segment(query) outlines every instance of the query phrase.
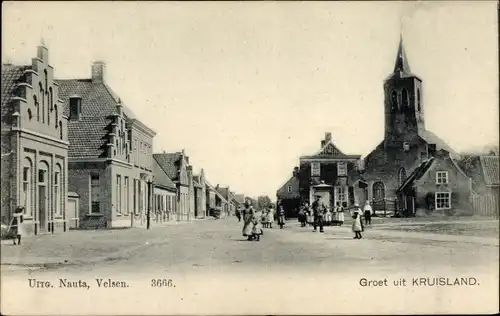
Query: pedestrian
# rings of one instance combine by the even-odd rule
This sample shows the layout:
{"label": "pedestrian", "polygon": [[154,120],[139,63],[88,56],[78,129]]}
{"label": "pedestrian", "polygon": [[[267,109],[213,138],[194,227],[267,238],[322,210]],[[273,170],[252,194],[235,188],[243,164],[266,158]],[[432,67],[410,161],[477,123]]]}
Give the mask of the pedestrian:
{"label": "pedestrian", "polygon": [[324,233],[323,224],[323,211],[324,205],[320,206],[319,201],[321,197],[320,195],[316,195],[315,198],[316,198],[312,205],[314,221],[313,220],[314,233],[315,231],[316,233],[318,225],[320,228],[320,233]]}
{"label": "pedestrian", "polygon": [[354,238],[352,239],[361,239],[362,237],[361,233],[362,231],[362,224],[361,217],[359,212],[354,212],[352,217],[354,220],[352,224],[352,230],[355,234]]}
{"label": "pedestrian", "polygon": [[365,225],[367,225],[371,226],[372,208],[369,201],[367,200],[365,203],[364,209]]}
{"label": "pedestrian", "polygon": [[274,210],[272,206],[268,209],[267,217],[267,221],[269,228],[273,229],[272,228],[272,225],[274,221]]}
{"label": "pedestrian", "polygon": [[282,205],[279,206],[278,215],[278,224],[280,227],[280,229],[283,229],[283,227],[285,224],[285,211]]}
{"label": "pedestrian", "polygon": [[325,224],[326,226],[330,226],[332,221],[332,213],[331,213],[329,208],[327,208],[325,214],[324,213],[325,220]]}
{"label": "pedestrian", "polygon": [[305,227],[306,225],[307,216],[306,213],[307,204],[303,204],[300,209],[299,211],[298,218],[299,222],[301,223],[301,227]]}
{"label": "pedestrian", "polygon": [[242,217],[241,211],[241,207],[238,207],[238,208],[235,213],[236,213],[236,216],[238,220],[238,222],[241,222],[241,215]]}
{"label": "pedestrian", "polygon": [[250,241],[254,239],[253,230],[253,221],[255,213],[255,211],[249,199],[246,199],[243,211],[243,219],[244,223],[242,231],[242,235],[245,237],[248,237],[248,241]]}
{"label": "pedestrian", "polygon": [[361,218],[363,215],[363,213],[360,207],[359,208],[359,204],[355,203],[354,207],[353,214],[356,213],[359,215],[357,216],[360,220],[361,227],[361,231],[364,231],[364,227],[363,222]]}
{"label": "pedestrian", "polygon": [[264,228],[268,228],[268,222],[267,218],[268,219],[267,215],[268,211],[265,207],[264,209],[261,213],[261,218],[260,218],[262,225]]}
{"label": "pedestrian", "polygon": [[264,234],[263,233],[262,225],[261,221],[263,217],[263,212],[259,210],[255,213],[253,220],[253,225],[252,232],[253,240],[258,241],[260,241],[260,236]]}
{"label": "pedestrian", "polygon": [[17,241],[17,245],[21,245],[22,236],[26,235],[25,234],[25,229],[23,221],[24,206],[18,206],[15,211],[13,215],[13,220],[11,226],[13,230],[14,236],[14,240],[13,242],[15,246],[16,244],[16,239]]}
{"label": "pedestrian", "polygon": [[344,222],[345,218],[344,217],[344,209],[341,204],[338,204],[336,208],[336,218],[337,224],[338,226],[342,226]]}

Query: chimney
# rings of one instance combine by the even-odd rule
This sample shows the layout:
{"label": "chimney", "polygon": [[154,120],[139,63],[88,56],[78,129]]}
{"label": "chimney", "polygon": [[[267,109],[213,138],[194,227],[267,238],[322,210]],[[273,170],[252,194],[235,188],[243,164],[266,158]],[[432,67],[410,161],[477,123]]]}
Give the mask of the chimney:
{"label": "chimney", "polygon": [[48,64],[48,50],[46,46],[45,45],[43,38],[41,39],[41,43],[37,48],[37,58],[41,60],[46,64]]}
{"label": "chimney", "polygon": [[299,172],[299,167],[294,167],[293,175],[294,177],[298,176]]}
{"label": "chimney", "polygon": [[323,148],[324,147],[326,143],[325,140],[322,140],[321,143],[321,148]]}
{"label": "chimney", "polygon": [[428,158],[434,157],[436,152],[436,144],[428,144],[427,147],[427,152]]}
{"label": "chimney", "polygon": [[325,135],[325,144],[330,141],[331,141],[331,134],[330,132],[326,132]]}
{"label": "chimney", "polygon": [[101,61],[95,61],[92,65],[92,82],[95,83],[103,83],[104,81],[104,75],[105,67],[105,63]]}

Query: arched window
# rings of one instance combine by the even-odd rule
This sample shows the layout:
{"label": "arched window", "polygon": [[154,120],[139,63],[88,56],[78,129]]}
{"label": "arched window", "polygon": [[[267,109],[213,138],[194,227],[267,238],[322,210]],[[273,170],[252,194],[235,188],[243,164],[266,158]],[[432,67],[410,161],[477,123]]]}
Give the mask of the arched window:
{"label": "arched window", "polygon": [[394,90],[392,90],[391,95],[391,107],[393,111],[397,109],[398,107],[398,101],[397,92]]}
{"label": "arched window", "polygon": [[406,172],[405,168],[400,168],[398,174],[398,180],[399,186],[401,186],[405,180],[407,175],[406,176]]}
{"label": "arched window", "polygon": [[40,121],[40,109],[37,98],[34,94],[33,98],[34,104],[37,110],[37,121]]}
{"label": "arched window", "polygon": [[57,130],[58,127],[58,109],[56,104],[54,105],[55,119],[55,126]]}
{"label": "arched window", "polygon": [[47,92],[48,88],[48,74],[46,69],[44,69],[44,84],[45,82],[44,90],[46,90]]}
{"label": "arched window", "polygon": [[403,89],[402,92],[402,106],[406,107],[410,106],[409,105],[408,93],[406,89]]}
{"label": "arched window", "polygon": [[384,200],[385,196],[385,186],[383,182],[382,181],[378,181],[374,183],[372,187],[372,191],[373,199],[376,201],[380,201]]}
{"label": "arched window", "polygon": [[420,89],[417,89],[417,109],[420,113],[421,109],[421,96]]}
{"label": "arched window", "polygon": [[61,173],[62,169],[60,165],[56,164],[54,172],[53,188],[54,192],[54,213],[57,217],[61,215],[62,203],[62,196],[61,191],[62,193]]}
{"label": "arched window", "polygon": [[50,110],[52,111],[54,106],[53,99],[53,91],[51,86],[48,91],[49,91],[49,100]]}
{"label": "arched window", "polygon": [[44,91],[42,85],[42,83],[39,83],[40,96],[42,103],[41,113],[42,115],[42,123],[45,123],[45,98]]}
{"label": "arched window", "polygon": [[23,162],[22,181],[22,202],[25,209],[25,216],[32,216],[33,212],[32,211],[32,198],[33,194],[32,183],[33,173],[32,163],[29,158],[25,158]]}
{"label": "arched window", "polygon": [[32,114],[31,109],[29,109],[27,110],[28,114],[28,117],[31,122],[32,116]]}
{"label": "arched window", "polygon": [[59,121],[59,127],[60,139],[63,140],[63,132],[62,121]]}

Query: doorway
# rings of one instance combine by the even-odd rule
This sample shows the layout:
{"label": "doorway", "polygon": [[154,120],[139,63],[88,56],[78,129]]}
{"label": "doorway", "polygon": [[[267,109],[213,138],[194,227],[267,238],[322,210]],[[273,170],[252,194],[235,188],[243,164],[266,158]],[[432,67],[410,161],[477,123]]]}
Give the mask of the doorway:
{"label": "doorway", "polygon": [[47,232],[47,201],[46,186],[44,185],[40,185],[38,189],[39,190],[38,194],[39,200],[38,199],[39,213],[39,233],[43,233]]}

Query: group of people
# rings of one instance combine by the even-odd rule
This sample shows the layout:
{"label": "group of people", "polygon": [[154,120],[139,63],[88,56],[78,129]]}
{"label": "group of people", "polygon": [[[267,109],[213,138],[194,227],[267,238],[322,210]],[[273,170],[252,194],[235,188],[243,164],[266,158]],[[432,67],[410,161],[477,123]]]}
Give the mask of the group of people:
{"label": "group of people", "polygon": [[[307,223],[314,228],[314,232],[317,232],[317,228],[319,227],[319,232],[324,234],[324,226],[333,224],[336,225],[342,225],[345,221],[343,205],[337,205],[332,213],[324,204],[320,203],[321,195],[315,196],[315,199],[310,208],[306,202],[300,209],[298,215],[300,224],[301,222],[301,227],[306,227]],[[364,216],[365,224],[371,226],[371,219],[373,212],[373,210],[368,200],[366,202],[363,211],[361,209],[358,204],[355,204],[352,213],[353,222],[352,225],[352,230],[355,234],[354,239],[361,239],[362,237],[361,232],[365,231],[362,219]]]}
{"label": "group of people", "polygon": [[[258,209],[256,210],[252,205],[251,201],[247,199],[242,207],[236,213],[239,221],[243,220],[243,224],[242,235],[247,238],[248,241],[259,241],[264,232],[263,228],[271,228],[275,220],[275,211],[272,205],[262,210]],[[278,224],[282,230],[285,223],[285,212],[281,204],[278,207]]]}

